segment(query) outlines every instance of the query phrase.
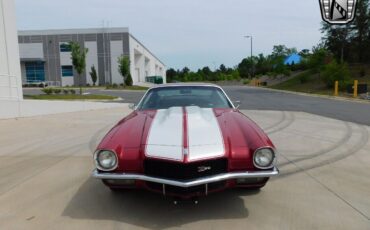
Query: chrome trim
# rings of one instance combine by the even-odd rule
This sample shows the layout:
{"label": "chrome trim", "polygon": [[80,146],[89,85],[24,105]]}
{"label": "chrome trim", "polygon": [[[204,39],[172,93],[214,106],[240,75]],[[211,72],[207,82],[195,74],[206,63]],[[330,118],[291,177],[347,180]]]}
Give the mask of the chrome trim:
{"label": "chrome trim", "polygon": [[114,179],[118,180],[123,179],[138,180],[152,182],[156,183],[169,185],[186,188],[195,186],[217,182],[226,180],[244,178],[254,178],[267,177],[278,176],[279,172],[278,168],[274,167],[273,169],[269,170],[250,172],[251,171],[239,172],[232,172],[206,177],[196,179],[187,181],[179,181],[168,179],[159,178],[138,174],[113,173],[99,172],[96,168],[92,173],[92,177],[99,179]]}
{"label": "chrome trim", "polygon": [[[269,169],[273,167],[276,161],[276,153],[275,149],[269,146],[265,146],[263,147],[258,148],[254,151],[253,156],[253,163],[256,168],[261,169]],[[270,165],[266,166],[267,167],[262,167],[257,164],[256,164],[255,160],[255,156],[257,152],[258,151],[262,149],[268,149],[272,150],[272,151],[274,155],[274,157]]]}
{"label": "chrome trim", "polygon": [[[107,172],[112,171],[118,168],[118,158],[117,153],[113,150],[104,149],[100,149],[94,152],[94,161],[97,168],[102,171]],[[106,169],[102,167],[101,166],[97,159],[98,159],[98,153],[99,153],[104,151],[108,151],[114,153],[116,159],[116,163],[115,166],[110,169]]]}

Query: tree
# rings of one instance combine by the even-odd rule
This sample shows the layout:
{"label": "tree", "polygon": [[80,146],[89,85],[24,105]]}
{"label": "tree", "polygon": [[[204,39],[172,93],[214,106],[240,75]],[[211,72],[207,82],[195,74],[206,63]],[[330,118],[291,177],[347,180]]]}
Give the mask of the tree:
{"label": "tree", "polygon": [[[129,57],[121,55],[122,56],[118,57],[118,68],[119,72],[123,78],[123,81],[126,85],[126,79],[128,76],[129,74],[131,77],[130,72],[130,62]],[[131,80],[132,82],[132,77]]]}
{"label": "tree", "polygon": [[203,67],[201,71],[203,72],[203,74],[207,75],[211,75],[212,74],[212,70],[207,66]]}
{"label": "tree", "polygon": [[354,34],[353,39],[355,43],[355,48],[357,52],[357,59],[359,62],[363,62],[369,58],[370,58],[369,51],[370,53],[370,5],[369,0],[360,0],[357,4],[356,17],[354,23],[353,21],[352,33]]}
{"label": "tree", "polygon": [[184,74],[188,74],[190,71],[190,69],[188,67],[184,67],[181,72]]}
{"label": "tree", "polygon": [[221,64],[219,68],[220,72],[226,74],[228,70],[227,69],[225,65],[223,64]]}
{"label": "tree", "polygon": [[338,63],[334,60],[331,61],[331,62],[324,67],[321,76],[322,80],[326,85],[328,88],[332,88],[334,85],[335,81],[339,81],[339,87],[343,89],[348,83],[350,79],[350,73],[347,64],[343,63]]}
{"label": "tree", "polygon": [[254,62],[253,63],[251,57],[247,57],[249,58],[244,58],[241,62],[240,64],[239,62],[238,69],[239,73],[242,78],[248,78],[252,71],[252,67]]}
{"label": "tree", "polygon": [[175,69],[171,68],[166,71],[167,81],[171,83],[172,82],[175,80],[176,80],[177,75],[177,71]]}
{"label": "tree", "polygon": [[338,60],[344,61],[348,61],[352,57],[349,57],[350,52],[349,51],[351,41],[350,36],[350,32],[349,25],[333,25],[326,23],[325,24],[323,21],[321,30],[324,35],[322,39],[324,43],[325,49],[329,50]]}
{"label": "tree", "polygon": [[300,51],[299,54],[301,57],[306,58],[310,55],[310,50],[308,49],[304,49]]}
{"label": "tree", "polygon": [[97,77],[98,78],[95,66],[93,66],[95,65],[91,66],[91,70],[89,74],[90,74],[92,82],[93,82],[93,86],[95,86],[97,81]]}
{"label": "tree", "polygon": [[324,66],[330,62],[331,62],[331,58],[330,55],[326,49],[321,47],[314,47],[313,50],[313,54],[309,57],[308,61],[308,65],[310,69],[311,69],[315,72],[320,72]]}
{"label": "tree", "polygon": [[290,55],[294,53],[297,53],[297,49],[295,48],[288,48],[284,45],[275,45],[273,48],[272,56],[275,58],[280,57],[284,57],[285,59],[285,57]]}
{"label": "tree", "polygon": [[266,74],[268,72],[272,71],[272,66],[273,68],[271,61],[271,57],[266,57],[262,54],[260,54],[256,57],[255,72],[258,75],[262,74]]}
{"label": "tree", "polygon": [[82,48],[79,43],[75,42],[70,42],[69,44],[71,48],[71,57],[74,68],[78,74],[79,83],[80,91],[81,96],[82,94],[82,89],[81,76],[84,71],[85,71],[86,65],[86,54],[88,53],[88,49],[86,48]]}

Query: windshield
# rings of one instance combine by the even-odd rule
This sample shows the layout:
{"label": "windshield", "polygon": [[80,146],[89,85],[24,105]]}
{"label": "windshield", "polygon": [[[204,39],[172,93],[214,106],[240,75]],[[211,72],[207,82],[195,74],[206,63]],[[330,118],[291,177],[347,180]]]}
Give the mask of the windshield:
{"label": "windshield", "polygon": [[231,104],[222,90],[216,87],[192,86],[183,86],[179,87],[163,87],[151,89],[146,95],[143,99],[141,103],[138,108],[140,110],[163,109],[167,109],[171,107],[179,107],[194,106],[198,106],[202,108],[232,108]]}

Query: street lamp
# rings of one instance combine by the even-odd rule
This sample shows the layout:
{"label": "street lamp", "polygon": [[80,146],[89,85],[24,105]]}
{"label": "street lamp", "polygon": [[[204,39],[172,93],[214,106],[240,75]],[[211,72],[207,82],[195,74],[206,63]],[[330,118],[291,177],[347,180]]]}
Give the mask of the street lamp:
{"label": "street lamp", "polygon": [[252,65],[251,76],[254,77],[254,68],[253,53],[253,36],[249,35],[248,36],[244,36],[244,38],[250,38],[251,42],[251,59]]}

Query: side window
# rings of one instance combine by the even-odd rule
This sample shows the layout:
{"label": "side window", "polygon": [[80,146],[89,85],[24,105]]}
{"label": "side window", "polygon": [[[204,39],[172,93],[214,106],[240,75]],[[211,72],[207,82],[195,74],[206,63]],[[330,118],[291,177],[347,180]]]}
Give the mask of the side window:
{"label": "side window", "polygon": [[69,44],[67,43],[63,43],[61,44],[60,45],[60,52],[71,52],[71,48]]}
{"label": "side window", "polygon": [[62,77],[71,77],[75,76],[73,74],[73,66],[63,66],[61,67],[62,71]]}

